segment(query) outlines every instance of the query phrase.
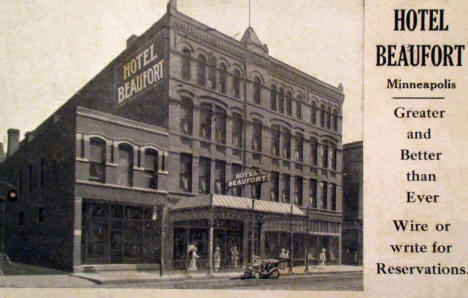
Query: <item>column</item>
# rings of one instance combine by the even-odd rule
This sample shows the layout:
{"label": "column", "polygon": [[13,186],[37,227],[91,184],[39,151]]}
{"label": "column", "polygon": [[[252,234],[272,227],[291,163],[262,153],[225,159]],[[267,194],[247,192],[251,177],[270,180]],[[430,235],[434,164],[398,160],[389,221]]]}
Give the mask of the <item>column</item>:
{"label": "column", "polygon": [[74,204],[74,224],[73,247],[73,271],[76,271],[76,267],[81,265],[81,252],[82,230],[82,197],[75,197]]}
{"label": "column", "polygon": [[244,266],[248,264],[249,262],[249,249],[248,245],[249,231],[249,222],[248,220],[244,220],[243,223],[243,235],[242,252],[242,256],[243,264]]}

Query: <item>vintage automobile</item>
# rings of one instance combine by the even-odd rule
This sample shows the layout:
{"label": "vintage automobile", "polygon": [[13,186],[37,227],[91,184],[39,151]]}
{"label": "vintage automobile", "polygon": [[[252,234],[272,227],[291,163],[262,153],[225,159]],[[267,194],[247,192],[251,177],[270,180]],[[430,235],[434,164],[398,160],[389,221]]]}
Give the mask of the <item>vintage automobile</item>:
{"label": "vintage automobile", "polygon": [[278,279],[280,276],[280,269],[281,265],[280,264],[284,262],[288,262],[288,259],[280,259],[282,260],[274,259],[262,259],[255,256],[253,264],[247,265],[244,270],[243,278],[246,279],[258,278],[267,279],[267,278],[274,279]]}

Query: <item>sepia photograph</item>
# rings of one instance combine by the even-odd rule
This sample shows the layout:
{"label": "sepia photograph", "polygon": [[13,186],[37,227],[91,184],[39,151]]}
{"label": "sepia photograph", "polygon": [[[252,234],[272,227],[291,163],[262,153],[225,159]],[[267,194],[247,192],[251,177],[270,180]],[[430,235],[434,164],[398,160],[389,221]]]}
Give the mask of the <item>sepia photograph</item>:
{"label": "sepia photograph", "polygon": [[3,1],[1,5],[0,184],[1,223],[0,288],[126,288],[363,291],[363,155],[362,112],[363,90],[363,0],[332,1],[186,0],[82,1]]}

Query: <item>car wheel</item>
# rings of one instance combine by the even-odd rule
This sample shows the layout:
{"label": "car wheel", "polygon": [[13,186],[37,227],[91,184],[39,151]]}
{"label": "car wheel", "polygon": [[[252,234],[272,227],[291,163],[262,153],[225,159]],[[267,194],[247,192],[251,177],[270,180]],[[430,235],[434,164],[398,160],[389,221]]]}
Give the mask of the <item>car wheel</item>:
{"label": "car wheel", "polygon": [[279,270],[275,270],[271,273],[270,277],[273,279],[278,279],[280,277],[280,273]]}

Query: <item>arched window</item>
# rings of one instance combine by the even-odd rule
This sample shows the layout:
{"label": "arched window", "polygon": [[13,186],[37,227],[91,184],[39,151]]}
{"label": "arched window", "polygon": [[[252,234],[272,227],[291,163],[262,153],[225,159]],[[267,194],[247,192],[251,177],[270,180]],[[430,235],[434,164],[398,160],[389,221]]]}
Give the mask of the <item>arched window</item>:
{"label": "arched window", "polygon": [[291,116],[292,114],[292,93],[289,91],[288,91],[286,99],[286,109],[287,115]]}
{"label": "arched window", "polygon": [[118,173],[118,184],[126,186],[132,186],[133,178],[133,146],[126,144],[120,144],[118,148],[119,150]]}
{"label": "arched window", "polygon": [[223,63],[221,63],[220,68],[220,90],[222,93],[226,93],[226,87],[227,89],[226,83],[227,85],[227,68],[225,64]]}
{"label": "arched window", "polygon": [[145,176],[146,182],[145,184],[147,188],[156,189],[158,188],[158,181],[157,177],[158,169],[158,153],[156,150],[152,149],[146,149],[144,153],[144,162]]}
{"label": "arched window", "polygon": [[323,182],[321,183],[322,193],[321,208],[326,210],[327,208],[328,210],[328,184],[327,182]]}
{"label": "arched window", "polygon": [[232,144],[234,147],[241,148],[242,146],[242,139],[243,121],[242,116],[238,113],[233,113],[232,140]]}
{"label": "arched window", "polygon": [[198,57],[197,72],[197,81],[199,85],[204,86],[205,86],[206,80],[206,59],[203,55],[199,55]]}
{"label": "arched window", "polygon": [[325,126],[325,106],[322,104],[320,107],[320,125],[323,129]]}
{"label": "arched window", "polygon": [[261,102],[261,81],[259,77],[255,77],[254,81],[253,96],[254,101],[256,104],[260,104]]}
{"label": "arched window", "polygon": [[189,81],[190,80],[191,62],[191,52],[188,48],[184,48],[182,54],[182,60],[181,69],[182,79]]}
{"label": "arched window", "polygon": [[277,95],[277,87],[274,85],[272,85],[271,90],[271,109],[274,111],[276,111],[277,105],[276,101]]}
{"label": "arched window", "polygon": [[329,148],[327,144],[323,144],[322,147],[322,167],[324,168],[328,168],[329,152]]}
{"label": "arched window", "polygon": [[311,161],[313,165],[317,166],[318,160],[318,153],[319,145],[317,141],[317,140],[312,138],[311,141]]}
{"label": "arched window", "polygon": [[239,71],[240,70],[235,69],[233,75],[233,83],[234,95],[236,98],[240,98],[240,79],[241,75]]}
{"label": "arched window", "polygon": [[200,110],[200,137],[206,139],[211,140],[211,120],[212,116],[211,105],[209,104],[202,104]]}
{"label": "arched window", "polygon": [[215,113],[215,134],[216,142],[224,144],[226,143],[226,111],[222,108],[218,106],[216,106]]}
{"label": "arched window", "polygon": [[309,188],[309,196],[310,200],[309,205],[313,208],[317,208],[317,180],[313,179],[310,179]]}
{"label": "arched window", "polygon": [[336,146],[335,144],[331,144],[331,168],[334,170],[338,169],[337,168],[337,151]]}
{"label": "arched window", "polygon": [[316,104],[313,100],[311,103],[311,122],[312,124],[316,124],[316,113],[317,107],[316,109]]}
{"label": "arched window", "polygon": [[282,147],[282,157],[287,159],[291,159],[291,135],[290,131],[286,128],[283,128],[282,131],[282,141],[281,139]]}
{"label": "arched window", "polygon": [[339,118],[338,113],[336,109],[334,109],[333,113],[334,115],[333,128],[336,132],[338,129],[338,120]]}
{"label": "arched window", "polygon": [[303,206],[303,179],[301,176],[297,176],[295,177],[294,192],[294,203],[298,205],[299,206]]}
{"label": "arched window", "polygon": [[271,180],[270,185],[271,183],[271,188],[270,197],[271,201],[279,202],[279,173],[277,172],[271,172]]}
{"label": "arched window", "polygon": [[302,98],[299,96],[296,101],[296,117],[299,119],[303,118],[302,117]]}
{"label": "arched window", "polygon": [[331,110],[329,107],[327,110],[327,129],[330,129],[331,127]]}
{"label": "arched window", "polygon": [[281,88],[279,90],[279,111],[280,113],[284,113],[284,90],[285,89]]}
{"label": "arched window", "polygon": [[217,194],[225,194],[226,189],[225,188],[225,183],[226,179],[225,175],[226,167],[226,161],[216,160],[215,163],[215,178],[214,193]]}
{"label": "arched window", "polygon": [[252,148],[254,151],[261,152],[262,150],[262,123],[260,120],[254,119],[253,122],[253,131]]}
{"label": "arched window", "polygon": [[209,80],[209,84],[212,89],[216,89],[217,77],[216,73],[217,69],[216,68],[217,62],[215,57],[213,56],[211,56],[209,66],[209,74],[208,78]]}
{"label": "arched window", "polygon": [[183,97],[181,102],[181,106],[180,125],[181,125],[180,129],[182,133],[188,135],[192,135],[193,123],[193,104],[191,99]]}
{"label": "arched window", "polygon": [[101,139],[97,138],[90,138],[90,160],[89,181],[95,181],[103,183],[105,182],[105,175],[106,153],[106,142]]}
{"label": "arched window", "polygon": [[199,162],[199,192],[202,193],[209,194],[210,192],[210,180],[211,166],[211,162],[210,158],[202,157],[200,157]]}
{"label": "arched window", "polygon": [[288,174],[283,174],[283,188],[281,202],[286,203],[290,203],[291,187],[291,176]]}

